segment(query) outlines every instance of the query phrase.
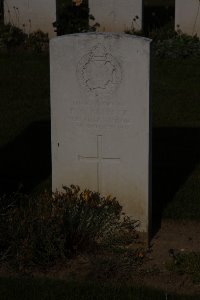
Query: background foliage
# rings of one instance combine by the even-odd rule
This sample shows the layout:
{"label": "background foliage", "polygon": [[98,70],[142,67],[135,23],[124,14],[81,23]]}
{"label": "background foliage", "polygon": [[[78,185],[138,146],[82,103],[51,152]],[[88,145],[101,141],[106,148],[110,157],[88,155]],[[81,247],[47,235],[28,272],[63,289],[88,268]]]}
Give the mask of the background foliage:
{"label": "background foliage", "polygon": [[57,3],[57,20],[54,24],[55,27],[58,35],[62,35],[67,34],[84,32],[91,31],[95,31],[96,26],[98,26],[98,24],[96,24],[92,27],[89,26],[89,18],[93,18],[89,13],[88,0],[84,0],[79,4],[81,5],[76,5],[76,3],[71,0],[58,0]]}

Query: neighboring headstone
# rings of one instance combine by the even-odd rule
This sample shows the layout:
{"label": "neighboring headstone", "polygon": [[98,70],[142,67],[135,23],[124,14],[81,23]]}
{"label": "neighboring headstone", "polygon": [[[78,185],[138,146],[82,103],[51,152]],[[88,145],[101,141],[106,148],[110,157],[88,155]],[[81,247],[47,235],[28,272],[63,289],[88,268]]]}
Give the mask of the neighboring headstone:
{"label": "neighboring headstone", "polygon": [[53,24],[56,20],[56,0],[31,0],[33,1],[27,0],[4,0],[4,20],[6,24],[10,23],[15,26],[24,30],[24,32],[29,33],[39,30],[41,30],[46,33],[48,33],[50,38],[56,36],[56,33],[54,31]]}
{"label": "neighboring headstone", "polygon": [[60,190],[63,185],[77,184],[83,189],[87,188],[93,190],[98,191],[103,195],[109,195],[116,196],[118,201],[122,204],[125,212],[142,222],[140,230],[147,232],[149,220],[149,166],[150,162],[149,119],[150,62],[150,39],[123,34],[88,33],[69,35],[52,39],[50,45],[51,93],[52,148],[52,184],[53,190]]}
{"label": "neighboring headstone", "polygon": [[197,34],[200,38],[200,1],[198,0],[176,0],[175,11],[175,30],[180,29],[182,32],[193,36],[193,35]]}
{"label": "neighboring headstone", "polygon": [[89,5],[90,13],[95,19],[94,21],[90,20],[90,25],[92,26],[96,23],[100,23],[100,27],[96,30],[103,32],[123,32],[128,29],[132,29],[139,30],[142,28],[142,0],[89,0]]}

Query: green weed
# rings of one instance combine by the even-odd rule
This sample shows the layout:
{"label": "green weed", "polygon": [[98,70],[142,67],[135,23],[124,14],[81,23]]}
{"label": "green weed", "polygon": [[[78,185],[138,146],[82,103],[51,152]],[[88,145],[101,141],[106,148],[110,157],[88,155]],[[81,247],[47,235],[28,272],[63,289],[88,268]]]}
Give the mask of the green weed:
{"label": "green weed", "polygon": [[79,186],[72,186],[70,187],[64,187],[64,192],[58,192],[51,194],[46,192],[40,195],[28,196],[18,193],[7,197],[5,196],[0,199],[1,207],[0,216],[0,258],[2,262],[7,262],[20,271],[35,266],[48,266],[58,260],[62,260],[82,252],[94,252],[98,245],[102,244],[112,236],[120,232],[127,234],[132,235],[134,242],[135,229],[139,223],[123,215],[121,207],[115,198],[101,196],[99,193],[86,190],[81,192]]}
{"label": "green weed", "polygon": [[173,257],[173,258],[172,262],[168,263],[167,266],[167,267],[170,271],[175,272],[181,275],[186,274],[190,275],[191,276],[194,283],[200,283],[200,253],[192,252],[190,253],[179,253]]}

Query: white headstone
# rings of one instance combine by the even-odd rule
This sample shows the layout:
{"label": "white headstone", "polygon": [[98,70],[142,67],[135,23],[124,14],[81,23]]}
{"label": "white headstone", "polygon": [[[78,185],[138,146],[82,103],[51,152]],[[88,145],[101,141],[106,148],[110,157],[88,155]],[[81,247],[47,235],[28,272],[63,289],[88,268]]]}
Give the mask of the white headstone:
{"label": "white headstone", "polygon": [[90,13],[95,19],[94,21],[90,21],[90,24],[93,25],[97,22],[101,26],[96,30],[103,32],[124,32],[125,30],[134,28],[136,30],[140,30],[142,27],[142,0],[89,0],[89,5]]}
{"label": "white headstone", "polygon": [[4,0],[4,19],[6,24],[10,23],[15,26],[24,30],[28,34],[35,31],[40,30],[46,33],[48,33],[50,38],[56,36],[52,23],[56,21],[56,0]]}
{"label": "white headstone", "polygon": [[141,221],[141,231],[147,231],[149,219],[149,154],[150,150],[149,141],[149,101],[150,79],[150,39],[123,34],[88,33],[90,34],[75,34],[52,39],[50,46],[51,92],[52,147],[52,178],[53,190],[60,190],[63,185],[77,184],[83,189],[87,188],[91,190],[98,191],[103,195],[114,195],[122,205],[127,214]]}
{"label": "white headstone", "polygon": [[176,0],[175,11],[175,30],[180,29],[182,32],[193,36],[193,35],[197,34],[200,38],[200,1],[198,0]]}

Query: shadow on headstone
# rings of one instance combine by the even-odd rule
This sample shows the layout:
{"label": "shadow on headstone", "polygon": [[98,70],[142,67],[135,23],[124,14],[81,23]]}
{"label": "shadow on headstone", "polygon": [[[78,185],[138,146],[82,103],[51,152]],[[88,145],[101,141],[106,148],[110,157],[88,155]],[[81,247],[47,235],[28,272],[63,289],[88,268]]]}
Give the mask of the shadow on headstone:
{"label": "shadow on headstone", "polygon": [[35,123],[33,123],[27,128],[14,140],[0,149],[0,194],[8,193],[18,191],[20,187],[22,192],[28,193],[44,180],[51,174],[51,150],[50,121],[42,121]]}
{"label": "shadow on headstone", "polygon": [[180,187],[190,175],[199,161],[200,161],[200,128],[153,128],[153,140],[152,151],[153,155],[152,162],[153,176],[152,193],[152,213],[153,233],[155,233],[159,228],[162,216],[162,213],[167,204],[172,201],[173,197]]}

